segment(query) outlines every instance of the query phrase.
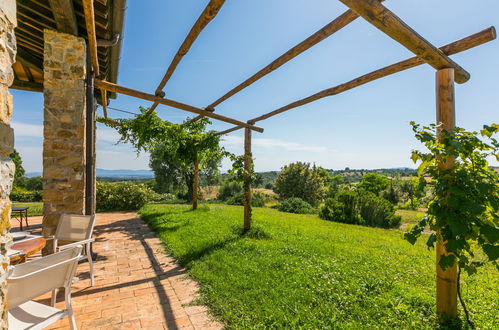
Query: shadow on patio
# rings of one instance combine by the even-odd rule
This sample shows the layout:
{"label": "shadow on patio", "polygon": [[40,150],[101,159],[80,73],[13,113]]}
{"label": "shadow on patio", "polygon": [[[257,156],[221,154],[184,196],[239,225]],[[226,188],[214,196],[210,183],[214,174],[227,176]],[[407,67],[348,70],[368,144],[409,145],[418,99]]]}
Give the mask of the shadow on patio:
{"label": "shadow on patio", "polygon": [[[77,324],[82,329],[142,328],[153,329],[222,329],[221,324],[215,322],[208,316],[206,307],[191,305],[196,298],[197,284],[186,276],[185,270],[176,263],[174,259],[165,254],[161,242],[141,219],[134,213],[97,213],[97,222],[93,233],[96,240],[93,251],[98,254],[95,264],[95,286],[90,288],[90,283],[87,263],[83,263],[78,266],[77,275],[80,279],[73,287],[72,295]],[[40,230],[41,217],[31,217],[29,231],[36,232]],[[69,328],[67,318],[55,324],[52,328]],[[42,296],[39,301],[49,304],[49,296]],[[58,298],[58,304],[62,306],[62,291]]]}

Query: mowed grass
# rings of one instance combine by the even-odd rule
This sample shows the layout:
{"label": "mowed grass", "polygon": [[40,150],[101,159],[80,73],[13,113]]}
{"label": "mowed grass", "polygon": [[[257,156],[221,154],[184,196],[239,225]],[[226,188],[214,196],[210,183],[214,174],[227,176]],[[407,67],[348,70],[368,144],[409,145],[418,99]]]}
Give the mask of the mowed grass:
{"label": "mowed grass", "polygon": [[411,210],[397,209],[396,214],[401,216],[402,218],[401,224],[416,224],[425,214],[425,212],[416,210]]}
{"label": "mowed grass", "polygon": [[[380,328],[431,328],[435,327],[434,306],[434,253],[426,249],[423,243],[413,246],[401,238],[401,231],[377,229],[336,223],[319,219],[316,215],[294,215],[267,208],[253,208],[254,220],[252,230],[241,236],[242,207],[210,204],[192,212],[187,205],[147,205],[139,212],[165,243],[168,251],[187,267],[189,272],[201,285],[201,302],[210,306],[212,312],[230,328],[330,328],[353,329]],[[472,278],[464,277],[463,293],[477,326],[482,329],[497,327],[499,306],[498,273],[494,268],[488,267]]]}

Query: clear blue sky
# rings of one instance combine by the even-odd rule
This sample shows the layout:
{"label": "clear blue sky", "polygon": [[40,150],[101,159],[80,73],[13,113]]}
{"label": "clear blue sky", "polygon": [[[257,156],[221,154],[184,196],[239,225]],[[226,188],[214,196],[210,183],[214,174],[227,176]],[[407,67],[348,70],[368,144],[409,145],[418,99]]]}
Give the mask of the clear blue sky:
{"label": "clear blue sky", "polygon": [[[427,124],[435,121],[434,68],[424,65],[290,111],[259,123],[265,130],[264,134],[254,133],[254,154],[257,171],[276,170],[290,162],[299,160],[313,162],[327,168],[369,168],[414,166],[409,158],[411,149],[418,148],[409,125],[410,120]],[[182,62],[165,88],[167,97],[203,108],[268,63],[345,11],[346,7],[337,0],[227,0],[219,14],[202,33]],[[360,18],[353,23],[217,107],[218,113],[246,120],[311,94],[411,56],[410,52]],[[128,2],[119,79],[120,84],[141,90],[153,92],[182,41],[208,1],[132,1]],[[440,46],[495,25],[499,28],[499,2],[495,0],[470,1],[466,0],[387,0],[385,4],[432,43]],[[478,131],[484,123],[499,122],[499,40],[490,43],[452,57],[471,74],[470,82],[456,87],[457,125]],[[41,94],[13,90],[15,108],[13,122],[16,134],[16,148],[20,151],[27,171],[41,171],[43,99]],[[114,131],[98,125],[97,167],[107,169],[148,169],[147,155],[137,156],[130,146],[113,144],[118,139]],[[120,95],[110,106],[134,112],[141,106],[150,106],[147,102]],[[182,121],[189,114],[161,105],[157,110],[162,118],[177,122]],[[231,152],[242,153],[242,131],[228,135],[224,143]],[[221,122],[213,122],[213,129],[222,130],[231,126]],[[113,117],[127,116],[119,112],[109,111]]]}

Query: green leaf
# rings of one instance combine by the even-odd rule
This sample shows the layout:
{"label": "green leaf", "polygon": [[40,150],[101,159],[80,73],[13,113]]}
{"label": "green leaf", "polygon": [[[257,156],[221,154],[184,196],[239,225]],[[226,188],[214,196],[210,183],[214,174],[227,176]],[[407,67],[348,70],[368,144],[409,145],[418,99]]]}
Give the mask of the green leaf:
{"label": "green leaf", "polygon": [[480,233],[484,236],[485,236],[488,241],[492,244],[498,242],[499,238],[499,229],[495,227],[488,225],[484,225],[480,227]]}
{"label": "green leaf", "polygon": [[490,261],[494,261],[499,258],[499,247],[498,245],[484,244],[482,247],[484,251],[487,255]]}
{"label": "green leaf", "polygon": [[437,238],[435,233],[434,233],[430,235],[426,243],[427,247],[429,248],[433,248],[435,244]]}
{"label": "green leaf", "polygon": [[439,264],[442,269],[445,270],[451,267],[455,264],[456,258],[456,256],[454,255],[441,255],[440,258]]}

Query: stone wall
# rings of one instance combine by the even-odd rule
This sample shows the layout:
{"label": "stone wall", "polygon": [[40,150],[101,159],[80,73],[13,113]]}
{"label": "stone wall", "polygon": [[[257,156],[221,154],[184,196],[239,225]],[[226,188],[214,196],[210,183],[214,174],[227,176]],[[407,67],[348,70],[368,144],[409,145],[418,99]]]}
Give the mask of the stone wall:
{"label": "stone wall", "polygon": [[[44,51],[44,133],[43,156],[43,194],[44,208],[43,235],[53,235],[55,231],[61,213],[69,213],[84,214],[85,192],[85,134],[86,102],[85,86],[86,68],[86,48],[84,39],[50,30],[44,30],[44,37],[45,42]],[[49,245],[47,252],[51,249]]]}
{"label": "stone wall", "polygon": [[12,187],[15,169],[13,162],[9,157],[13,150],[14,142],[13,130],[9,125],[13,110],[12,101],[12,96],[9,92],[8,88],[12,84],[14,77],[12,66],[15,60],[16,50],[16,41],[14,33],[14,29],[17,25],[16,16],[16,0],[0,0],[0,236],[0,303],[2,306],[2,314],[0,320],[0,328],[4,329],[8,328],[7,319],[7,311],[8,305],[6,299],[6,272],[9,261],[7,255],[7,249],[12,245],[12,238],[9,233],[10,221],[11,203],[9,197]]}

